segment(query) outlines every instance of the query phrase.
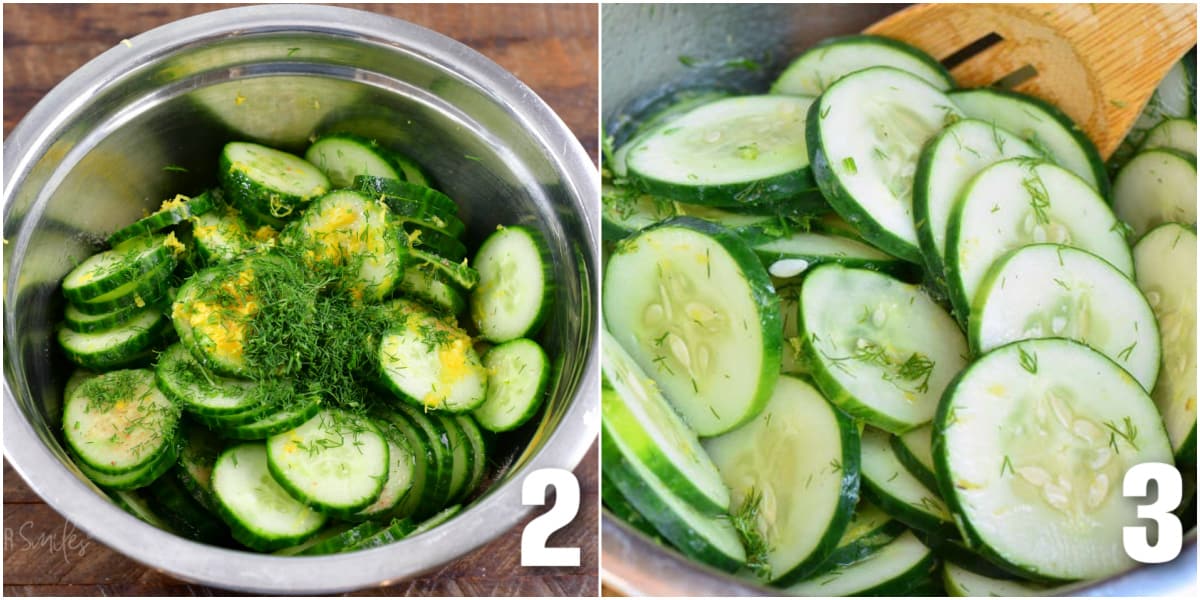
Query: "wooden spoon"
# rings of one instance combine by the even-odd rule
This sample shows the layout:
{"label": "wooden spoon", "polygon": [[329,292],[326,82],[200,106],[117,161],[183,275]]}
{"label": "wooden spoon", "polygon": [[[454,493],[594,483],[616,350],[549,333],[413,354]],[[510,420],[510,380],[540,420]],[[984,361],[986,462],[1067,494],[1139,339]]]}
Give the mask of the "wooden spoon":
{"label": "wooden spoon", "polygon": [[900,40],[918,47],[947,65],[960,87],[1000,86],[1042,98],[1059,107],[1085,131],[1105,159],[1116,149],[1171,66],[1196,44],[1196,3],[1182,4],[921,4],[904,9],[867,28],[866,32]]}

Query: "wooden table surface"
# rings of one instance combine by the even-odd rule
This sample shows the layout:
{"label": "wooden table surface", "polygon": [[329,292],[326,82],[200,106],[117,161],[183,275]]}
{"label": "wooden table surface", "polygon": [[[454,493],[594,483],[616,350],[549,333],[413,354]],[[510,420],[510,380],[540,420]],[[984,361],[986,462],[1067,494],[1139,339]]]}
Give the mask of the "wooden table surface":
{"label": "wooden table surface", "polygon": [[[347,5],[404,19],[447,35],[476,49],[524,81],[560,115],[595,161],[598,155],[597,111],[598,13],[595,5]],[[188,584],[141,565],[105,547],[69,524],[34,493],[5,461],[3,478],[4,526],[3,595],[226,595],[223,590]],[[4,90],[3,129],[5,137],[41,97],[71,72],[105,50],[145,30],[190,15],[228,7],[224,5],[157,4],[87,5],[4,5]],[[550,545],[581,547],[580,568],[520,568],[520,527],[437,571],[391,587],[363,590],[354,595],[595,596],[598,592],[598,458],[595,444],[576,472],[581,484],[581,509],[576,520],[550,537]]]}

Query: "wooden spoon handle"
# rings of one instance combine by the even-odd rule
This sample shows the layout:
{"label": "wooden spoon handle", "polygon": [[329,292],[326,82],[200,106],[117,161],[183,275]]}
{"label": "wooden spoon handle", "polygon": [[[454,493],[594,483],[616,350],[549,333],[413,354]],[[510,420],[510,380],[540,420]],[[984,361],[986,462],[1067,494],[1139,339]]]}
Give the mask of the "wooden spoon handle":
{"label": "wooden spoon handle", "polygon": [[1101,155],[1107,158],[1126,135],[1154,90],[1171,66],[1196,43],[1196,4],[926,4],[909,7],[871,26],[866,32],[903,40],[942,60],[992,32],[1004,39],[950,69],[962,87],[986,86],[1029,65],[1037,74],[1012,88],[1053,103],[1074,119],[1095,143]]}

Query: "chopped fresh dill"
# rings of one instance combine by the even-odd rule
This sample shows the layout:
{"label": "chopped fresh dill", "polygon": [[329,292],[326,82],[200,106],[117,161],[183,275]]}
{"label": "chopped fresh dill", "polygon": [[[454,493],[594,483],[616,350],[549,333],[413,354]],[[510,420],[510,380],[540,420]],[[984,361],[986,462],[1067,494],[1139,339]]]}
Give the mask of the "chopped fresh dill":
{"label": "chopped fresh dill", "polygon": [[1005,455],[1004,459],[1001,466],[1000,472],[1000,476],[1003,477],[1007,469],[1009,474],[1015,474],[1011,460],[1009,456]]}
{"label": "chopped fresh dill", "polygon": [[853,157],[845,157],[842,162],[843,167],[846,172],[851,175],[856,175],[858,171],[856,163]]}
{"label": "chopped fresh dill", "polygon": [[186,168],[178,165],[168,165],[163,167],[162,166],[162,170],[168,172],[174,172],[187,173],[190,171]]}
{"label": "chopped fresh dill", "polygon": [[1030,199],[1030,205],[1034,213],[1035,219],[1037,223],[1042,225],[1049,224],[1050,220],[1046,210],[1050,207],[1050,198],[1049,193],[1041,177],[1030,166],[1029,170],[1030,176],[1023,179],[1021,183],[1024,188],[1029,195]]}
{"label": "chopped fresh dill", "polygon": [[763,499],[761,491],[755,488],[750,488],[747,492],[738,508],[730,517],[730,522],[742,540],[746,556],[746,565],[760,580],[767,581],[771,580],[771,568],[769,560],[770,547],[765,534],[760,524],[761,508]]}
{"label": "chopped fresh dill", "polygon": [[1116,453],[1120,452],[1116,439],[1118,438],[1122,439],[1136,451],[1140,450],[1136,442],[1138,431],[1130,416],[1123,417],[1121,426],[1116,425],[1113,421],[1106,421],[1102,423],[1110,432],[1110,445]]}
{"label": "chopped fresh dill", "polygon": [[1120,351],[1117,355],[1119,359],[1128,362],[1138,342],[1136,340],[1125,348]]}

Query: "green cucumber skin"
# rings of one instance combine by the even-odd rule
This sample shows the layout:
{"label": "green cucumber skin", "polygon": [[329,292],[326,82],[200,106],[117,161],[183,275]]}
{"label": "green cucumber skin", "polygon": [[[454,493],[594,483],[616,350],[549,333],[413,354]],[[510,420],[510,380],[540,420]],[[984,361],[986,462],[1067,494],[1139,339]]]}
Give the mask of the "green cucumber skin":
{"label": "green cucumber skin", "polygon": [[412,405],[397,403],[391,409],[402,415],[416,428],[424,433],[435,458],[435,462],[431,462],[426,472],[426,479],[424,491],[420,505],[413,514],[417,516],[425,516],[437,511],[448,496],[452,471],[452,450],[449,446],[448,435],[441,429],[439,424],[420,412]]}
{"label": "green cucumber skin", "polygon": [[[652,496],[650,490],[642,483],[637,475],[625,465],[625,460],[618,451],[615,442],[602,427],[602,438],[601,446],[605,476],[621,489],[622,493],[640,513],[653,523],[661,535],[671,541],[676,548],[684,554],[701,562],[730,573],[736,572],[744,564],[708,547],[707,543],[692,530],[683,525],[671,515],[669,510],[657,496]],[[639,490],[642,494],[636,500],[624,493],[626,488]]]}
{"label": "green cucumber skin", "polygon": [[458,205],[453,199],[430,187],[418,183],[378,177],[366,176],[357,176],[354,181],[352,188],[372,196],[378,194],[386,197],[392,196],[409,201],[428,204],[436,215],[456,216],[458,212]]}
{"label": "green cucumber skin", "polygon": [[[952,475],[950,471],[948,450],[945,446],[944,432],[951,424],[952,408],[952,399],[958,386],[979,362],[966,366],[947,386],[934,418],[933,441],[932,448],[936,473],[939,484],[938,491],[949,509],[957,525],[958,535],[944,536],[950,539],[961,539],[968,550],[975,552],[1002,571],[1016,574],[1039,583],[1056,584],[1070,583],[1069,581],[1049,577],[1012,563],[993,550],[982,538],[967,519],[963,518],[964,509],[955,493]],[[1023,342],[1014,342],[1008,345],[1017,344]],[[1005,347],[1001,346],[992,352]]]}
{"label": "green cucumber skin", "polygon": [[157,305],[166,297],[174,264],[169,262],[156,269],[142,275],[139,284],[127,294],[110,300],[102,301],[72,301],[73,305],[82,313],[89,315],[101,315],[120,310],[131,304],[136,304],[136,299],[140,297],[146,306]]}
{"label": "green cucumber skin", "polygon": [[418,513],[428,504],[432,504],[433,485],[437,474],[435,470],[438,457],[435,453],[427,433],[405,416],[392,410],[380,410],[371,414],[378,420],[391,426],[392,431],[407,440],[414,457],[413,481],[408,490],[394,508],[383,514],[396,518],[409,517]]}
{"label": "green cucumber skin", "polygon": [[460,500],[465,502],[479,487],[487,473],[488,451],[488,443],[475,419],[469,415],[460,414],[455,416],[471,444],[474,455],[472,466],[472,471]]}
{"label": "green cucumber skin", "polygon": [[822,574],[837,570],[861,561],[869,557],[882,547],[903,533],[907,529],[902,522],[892,519],[843,547],[836,548],[818,567],[808,578],[818,577]]}
{"label": "green cucumber skin", "polygon": [[[175,267],[175,258],[171,250],[160,243],[164,238],[160,237],[150,238],[145,242],[155,247],[143,249],[132,249],[124,251],[127,258],[131,254],[140,255],[141,259],[129,264],[124,264],[120,270],[76,287],[62,287],[63,296],[78,307],[85,304],[89,309],[98,304],[109,304],[112,300],[97,303],[93,300],[122,286],[138,280],[147,279],[159,271],[170,272]],[[140,243],[132,240],[131,244]],[[115,249],[109,252],[122,251]],[[142,255],[143,251],[149,254]],[[97,314],[86,311],[90,314]]]}
{"label": "green cucumber skin", "polygon": [[384,527],[375,521],[367,521],[315,544],[297,553],[298,556],[313,556],[339,553],[347,550],[382,531]]}
{"label": "green cucumber skin", "polygon": [[755,182],[702,186],[688,186],[658,180],[630,172],[629,177],[631,186],[645,193],[693,204],[720,207],[735,207],[751,205],[785,206],[789,204],[814,202],[820,198],[820,191],[814,177],[814,171],[809,166]]}
{"label": "green cucumber skin", "polygon": [[89,319],[85,321],[77,320],[65,315],[64,322],[68,328],[80,333],[94,333],[111,330],[133,318],[135,314],[153,307],[140,308],[130,302],[127,306],[102,315],[94,315],[102,318]]}
{"label": "green cucumber skin", "polygon": [[379,547],[385,545],[398,541],[410,535],[416,528],[409,519],[399,519],[394,521],[387,527],[353,545],[346,548],[341,551],[356,551]]}
{"label": "green cucumber skin", "polygon": [[639,426],[634,416],[622,406],[622,401],[610,402],[609,398],[619,397],[605,375],[604,384],[606,389],[602,398],[602,426],[606,432],[606,439],[616,442],[617,435],[612,431],[637,431],[637,436],[620,436],[628,450],[637,456],[640,462],[681,499],[697,511],[706,515],[717,516],[730,513],[729,504],[722,505],[703,491],[682,471],[669,459],[660,452],[654,439]]}
{"label": "green cucumber skin", "polygon": [[923,264],[933,286],[941,293],[948,289],[945,274],[946,266],[942,258],[936,250],[936,243],[933,237],[933,231],[929,220],[927,195],[934,161],[930,148],[935,148],[948,133],[949,129],[945,128],[933,136],[927,143],[924,150],[919,155],[913,182],[913,217],[918,240],[918,247],[921,251]]}
{"label": "green cucumber skin", "polygon": [[917,459],[901,441],[899,436],[893,435],[890,440],[891,446],[902,466],[906,469],[923,484],[928,487],[931,491],[936,491],[940,489],[935,473],[930,470]]}
{"label": "green cucumber skin", "polygon": [[498,345],[488,350],[490,352],[502,346],[515,343],[526,344],[531,343],[535,345],[543,360],[543,367],[538,375],[538,381],[536,385],[535,400],[527,405],[524,411],[515,417],[505,422],[494,422],[479,418],[476,414],[479,408],[472,412],[471,416],[480,427],[494,433],[501,433],[513,430],[527,422],[537,414],[545,402],[545,394],[549,382],[551,367],[550,360],[541,347],[528,338],[518,338]]}
{"label": "green cucumber skin", "polygon": [[[859,499],[864,480],[860,472],[861,454],[860,438],[857,423],[833,404],[829,402],[829,408],[835,416],[841,433],[842,453],[842,481],[838,505],[824,535],[807,559],[794,567],[789,572],[775,577],[772,585],[789,586],[809,577],[815,572],[821,569],[838,548],[838,545],[850,522]],[[811,383],[807,378],[796,378]],[[819,391],[813,383],[814,390]]]}
{"label": "green cucumber skin", "polygon": [[[507,235],[524,235],[537,251],[539,265],[542,271],[543,292],[540,298],[530,299],[539,303],[539,310],[525,331],[520,333],[516,338],[534,338],[548,318],[557,291],[553,269],[555,263],[544,235],[536,228],[520,225],[504,226],[503,230],[492,233],[479,247],[474,258],[474,264],[478,265],[480,259],[489,243],[501,243]],[[512,340],[488,339],[494,343],[502,343]],[[473,311],[475,305],[473,297],[468,302]],[[476,272],[475,283],[479,282],[481,276]],[[473,286],[462,286],[470,290]]]}
{"label": "green cucumber skin", "polygon": [[601,496],[603,505],[622,521],[626,524],[649,536],[659,543],[665,543],[652,524],[643,517],[624,496],[606,473],[602,473]]}
{"label": "green cucumber skin", "polygon": [[[1037,97],[995,88],[986,88],[987,93],[1000,96],[1005,96],[1032,104],[1044,111],[1068,131],[1078,146],[1082,148],[1094,177],[1096,179],[1100,196],[1111,206],[1111,182],[1104,162],[1095,146],[1079,126],[1068,116],[1055,106]],[[954,100],[955,90],[947,91],[948,96]],[[1053,160],[1054,156],[1047,159]],[[978,90],[968,90],[973,92]]]}
{"label": "green cucumber skin", "polygon": [[[842,45],[862,41],[887,46],[894,50],[902,52],[920,61],[943,77],[948,91],[957,87],[952,76],[944,66],[922,51],[906,43],[882,36],[867,34],[854,34],[842,36],[827,38],[815,44],[803,53],[816,52],[823,48],[834,45]],[[776,84],[772,83],[771,94],[780,93],[776,90]]]}
{"label": "green cucumber skin", "polygon": [[840,411],[857,420],[869,422],[873,425],[891,432],[903,432],[922,426],[901,422],[874,410],[868,406],[862,404],[839,383],[831,371],[827,369],[821,361],[821,356],[811,339],[811,334],[806,331],[803,311],[799,311],[798,326],[801,342],[801,350],[804,361],[811,371],[810,376],[823,395]]}
{"label": "green cucumber skin", "polygon": [[114,348],[92,353],[82,354],[69,349],[63,342],[64,335],[69,335],[71,329],[63,328],[58,333],[59,346],[72,362],[84,368],[97,371],[106,371],[120,368],[147,365],[154,360],[153,348],[168,340],[173,332],[170,319],[163,317],[148,330]]}
{"label": "green cucumber skin", "polygon": [[[704,220],[691,217],[676,217],[649,228],[619,243],[613,255],[621,254],[626,245],[636,243],[641,234],[660,228],[677,227],[688,229],[707,235],[724,248],[731,258],[742,270],[754,304],[760,308],[758,325],[762,332],[763,348],[763,363],[758,378],[758,388],[746,414],[726,429],[713,435],[732,430],[748,422],[760,413],[769,401],[781,369],[784,342],[782,338],[783,324],[779,298],[769,276],[750,246],[738,236],[727,229]],[[602,289],[613,287],[605,284]]]}
{"label": "green cucumber skin", "polygon": [[423,224],[410,224],[405,223],[401,225],[406,235],[419,231],[416,241],[412,243],[413,246],[424,249],[441,256],[451,261],[460,261],[468,255],[468,248],[456,238],[434,227]]}
{"label": "green cucumber skin", "polygon": [[277,412],[272,411],[249,423],[222,429],[221,434],[226,437],[237,440],[262,440],[273,435],[292,429],[313,417],[320,409],[323,404],[319,401],[311,401],[306,404],[296,407],[290,407],[294,412],[290,418],[276,421]]}
{"label": "green cucumber skin", "polygon": [[182,222],[190,217],[199,216],[209,211],[217,204],[208,190],[199,195],[186,201],[182,207],[174,207],[165,211],[161,210],[156,212],[112,233],[108,238],[108,243],[113,246],[137,237],[153,234],[161,230]]}
{"label": "green cucumber skin", "polygon": [[[466,434],[452,414],[441,412],[435,412],[427,415],[437,419],[447,433],[451,454],[451,481],[446,496],[442,501],[443,506],[450,505],[458,501],[467,485],[473,468],[473,452],[466,438]],[[458,464],[459,460],[458,449],[465,444],[469,447],[463,448],[465,456],[461,471],[461,479],[453,476],[454,472],[459,470]]]}
{"label": "green cucumber skin", "polygon": [[177,444],[171,443],[167,445],[167,451],[162,453],[157,462],[144,469],[121,475],[111,475],[97,471],[91,468],[71,451],[73,461],[83,474],[100,487],[111,490],[120,491],[134,490],[148,486],[164,474],[175,464],[178,455]]}
{"label": "green cucumber skin", "polygon": [[956,532],[954,538],[948,538],[934,534],[917,534],[921,541],[942,559],[950,559],[959,566],[974,573],[995,579],[1020,580],[1021,574],[1008,571],[989,561],[978,553],[968,548]]}
{"label": "green cucumber skin", "polygon": [[148,489],[157,513],[180,535],[198,542],[216,545],[228,545],[230,534],[222,521],[193,498],[183,485],[176,478],[160,477]]}
{"label": "green cucumber skin", "polygon": [[[218,515],[229,527],[232,535],[235,540],[247,547],[260,552],[269,552],[282,549],[300,544],[314,536],[319,534],[324,525],[325,518],[321,517],[321,522],[310,532],[302,534],[269,538],[265,538],[249,529],[223,502],[219,494],[214,493],[214,497]],[[224,451],[221,456],[234,451],[244,444],[233,444]]]}
{"label": "green cucumber skin", "polygon": [[[834,256],[814,256],[806,257],[810,265],[809,270],[823,264],[831,263],[850,268],[860,268],[890,275],[905,281],[911,280],[921,269],[912,263],[901,260],[876,260],[856,257]],[[757,247],[753,250],[759,257],[765,268],[777,261],[797,257],[782,252],[766,250]]]}
{"label": "green cucumber skin", "polygon": [[954,525],[940,520],[933,516],[914,509],[911,505],[893,498],[872,483],[867,478],[863,478],[863,484],[864,496],[893,518],[914,530],[913,532],[952,538],[958,533]]}
{"label": "green cucumber skin", "polygon": [[806,127],[806,139],[812,172],[819,188],[826,200],[840,216],[853,225],[861,236],[879,249],[900,259],[919,265],[924,265],[924,258],[919,248],[886,230],[867,212],[862,209],[843,186],[837,174],[830,164],[821,142],[820,116],[824,97],[820,97],[809,106]]}

